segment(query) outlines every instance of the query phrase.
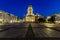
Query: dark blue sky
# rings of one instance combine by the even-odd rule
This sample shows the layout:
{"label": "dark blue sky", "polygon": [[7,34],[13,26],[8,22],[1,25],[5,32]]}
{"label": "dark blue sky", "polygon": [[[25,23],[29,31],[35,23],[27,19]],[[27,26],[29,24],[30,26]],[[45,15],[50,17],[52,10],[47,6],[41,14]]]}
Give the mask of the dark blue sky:
{"label": "dark blue sky", "polygon": [[34,14],[39,13],[41,15],[45,17],[49,16],[56,12],[57,13],[59,13],[60,11],[60,0],[0,0],[0,10],[2,10],[8,12],[17,16],[21,18],[25,17],[24,16],[27,12],[28,5],[32,4],[30,5],[32,5],[34,10]]}

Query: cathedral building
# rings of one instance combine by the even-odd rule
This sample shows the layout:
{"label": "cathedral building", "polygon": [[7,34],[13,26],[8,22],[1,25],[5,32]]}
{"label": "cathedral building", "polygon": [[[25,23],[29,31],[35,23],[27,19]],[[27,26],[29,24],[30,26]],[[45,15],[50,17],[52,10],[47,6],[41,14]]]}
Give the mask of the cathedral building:
{"label": "cathedral building", "polygon": [[27,10],[27,13],[25,17],[24,16],[24,21],[27,22],[35,22],[35,17],[33,13],[33,9],[31,5],[30,5]]}
{"label": "cathedral building", "polygon": [[34,15],[32,6],[30,5],[29,5],[27,10],[27,14],[24,16],[23,21],[26,22],[35,22],[36,21],[36,17],[38,17],[39,19],[40,15],[38,14]]}

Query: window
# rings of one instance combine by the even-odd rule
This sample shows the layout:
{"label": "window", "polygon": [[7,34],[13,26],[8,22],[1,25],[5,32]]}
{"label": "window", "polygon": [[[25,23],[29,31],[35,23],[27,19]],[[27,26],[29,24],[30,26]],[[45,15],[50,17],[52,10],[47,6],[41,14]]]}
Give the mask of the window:
{"label": "window", "polygon": [[2,13],[0,13],[0,20],[2,17]]}

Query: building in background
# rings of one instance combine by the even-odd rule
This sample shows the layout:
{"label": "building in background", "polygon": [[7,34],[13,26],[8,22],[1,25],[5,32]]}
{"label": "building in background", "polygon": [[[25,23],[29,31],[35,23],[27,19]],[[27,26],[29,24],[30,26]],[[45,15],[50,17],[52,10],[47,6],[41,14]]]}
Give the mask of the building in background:
{"label": "building in background", "polygon": [[24,22],[35,22],[35,17],[33,13],[33,9],[31,5],[28,6],[26,17],[25,15],[24,20]]}
{"label": "building in background", "polygon": [[60,14],[55,14],[57,13],[53,14],[52,16],[48,16],[46,19],[46,22],[54,23],[59,24],[60,22]]}
{"label": "building in background", "polygon": [[10,21],[10,17],[7,12],[5,12],[1,10],[0,11],[0,24],[2,24]]}
{"label": "building in background", "polygon": [[60,23],[60,14],[55,14],[51,16],[55,17],[54,18],[54,22],[58,24]]}
{"label": "building in background", "polygon": [[44,18],[42,16],[37,13],[36,12],[35,18],[35,22],[38,22],[39,17],[40,18]]}
{"label": "building in background", "polygon": [[14,14],[10,14],[7,12],[3,12],[5,11],[0,10],[0,24],[12,23],[20,21],[20,17],[19,19],[18,17],[13,15]]}
{"label": "building in background", "polygon": [[37,22],[38,20],[38,18],[42,18],[42,16],[37,13],[38,14],[34,15],[32,6],[30,4],[28,7],[26,16],[24,16],[23,21],[26,22]]}
{"label": "building in background", "polygon": [[45,19],[47,23],[48,21],[49,23],[49,19],[51,19],[51,16],[49,16]]}
{"label": "building in background", "polygon": [[17,17],[12,14],[10,14],[10,19],[11,17],[10,22],[12,23],[17,21]]}
{"label": "building in background", "polygon": [[13,23],[20,22],[21,19],[18,17],[12,14],[10,14],[10,23]]}

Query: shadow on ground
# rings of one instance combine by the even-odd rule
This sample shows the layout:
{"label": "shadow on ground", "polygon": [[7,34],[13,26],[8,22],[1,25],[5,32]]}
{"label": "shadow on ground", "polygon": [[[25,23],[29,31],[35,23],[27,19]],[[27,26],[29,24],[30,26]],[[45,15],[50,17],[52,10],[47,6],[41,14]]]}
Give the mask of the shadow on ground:
{"label": "shadow on ground", "polygon": [[27,31],[27,32],[25,36],[25,38],[35,38],[34,32],[33,32],[31,24],[30,23]]}

